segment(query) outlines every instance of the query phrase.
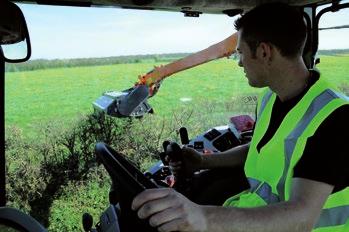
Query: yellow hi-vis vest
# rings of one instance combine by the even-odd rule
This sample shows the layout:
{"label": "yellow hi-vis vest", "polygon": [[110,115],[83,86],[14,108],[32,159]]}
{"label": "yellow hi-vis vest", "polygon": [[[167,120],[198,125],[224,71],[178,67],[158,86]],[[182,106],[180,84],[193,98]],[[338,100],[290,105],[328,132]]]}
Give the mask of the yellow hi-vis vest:
{"label": "yellow hi-vis vest", "polygon": [[[323,121],[337,108],[345,104],[349,104],[349,98],[331,89],[327,83],[319,79],[308,91],[298,103],[287,114],[279,127],[270,141],[261,148],[259,153],[257,149],[257,145],[267,130],[270,121],[273,105],[277,96],[268,89],[260,99],[257,110],[258,114],[258,120],[256,125],[245,165],[245,173],[250,185],[250,189],[236,196],[229,198],[224,204],[224,206],[244,207],[247,208],[267,205],[289,200],[292,185],[293,169],[302,156],[308,137],[312,136]],[[323,208],[320,216],[313,229],[314,232],[349,232],[349,187],[330,195]],[[328,154],[328,159],[335,158],[332,154]]]}

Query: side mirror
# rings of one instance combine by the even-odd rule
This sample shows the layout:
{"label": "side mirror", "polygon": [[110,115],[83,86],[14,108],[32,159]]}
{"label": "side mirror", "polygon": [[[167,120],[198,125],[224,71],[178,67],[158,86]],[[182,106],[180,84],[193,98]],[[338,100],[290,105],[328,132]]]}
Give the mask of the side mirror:
{"label": "side mirror", "polygon": [[12,2],[7,0],[3,1],[0,1],[0,56],[3,56],[5,61],[11,63],[17,63],[26,61],[30,58],[31,54],[31,50],[29,34],[24,16],[21,10],[17,5]]}

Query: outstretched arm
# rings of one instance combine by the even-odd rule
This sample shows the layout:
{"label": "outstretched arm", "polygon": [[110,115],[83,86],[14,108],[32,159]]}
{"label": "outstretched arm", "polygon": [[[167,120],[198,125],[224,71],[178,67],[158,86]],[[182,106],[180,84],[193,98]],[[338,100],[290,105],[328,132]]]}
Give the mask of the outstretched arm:
{"label": "outstretched arm", "polygon": [[322,208],[326,200],[333,190],[333,186],[323,183],[301,178],[294,178],[292,184],[293,185],[290,200],[288,201],[262,207],[252,208],[237,208],[215,207],[203,207],[203,209],[208,226],[207,231],[231,231],[248,232],[252,231],[259,232],[306,232],[311,231],[319,216]]}
{"label": "outstretched arm", "polygon": [[184,168],[186,173],[192,173],[199,170],[203,169],[224,168],[230,168],[244,165],[247,155],[249,148],[249,142],[248,144],[244,144],[230,149],[223,152],[216,153],[212,154],[207,154],[203,155],[199,152],[191,148],[186,147],[182,148],[183,156],[183,161],[172,161],[170,160],[169,164],[171,167],[172,171],[175,176]]}
{"label": "outstretched arm", "polygon": [[230,167],[234,167],[244,165],[246,159],[250,144],[248,143],[230,149],[216,154],[208,155],[203,156],[202,164],[201,165],[201,169],[210,169],[215,168]]}
{"label": "outstretched arm", "polygon": [[139,76],[139,80],[137,84],[144,84],[150,87],[158,83],[165,78],[173,74],[193,67],[216,59],[229,56],[235,52],[237,41],[237,33],[233,34],[224,40],[209,47],[205,49],[183,58],[175,61],[164,66],[156,67],[150,72],[144,75]]}

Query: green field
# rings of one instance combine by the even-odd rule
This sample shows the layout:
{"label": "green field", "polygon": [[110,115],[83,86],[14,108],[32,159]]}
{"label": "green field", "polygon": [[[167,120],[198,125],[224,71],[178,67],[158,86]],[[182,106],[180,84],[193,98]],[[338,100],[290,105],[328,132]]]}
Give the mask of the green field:
{"label": "green field", "polygon": [[[92,102],[100,96],[106,90],[123,90],[133,85],[137,79],[138,75],[146,72],[153,67],[154,63],[120,64],[107,66],[64,68],[10,73],[6,73],[6,91],[5,95],[6,113],[6,125],[16,125],[23,129],[25,134],[29,134],[35,124],[48,122],[57,119],[65,119],[75,117],[79,114],[92,111]],[[214,62],[174,75],[163,82],[160,90],[154,98],[150,99],[150,103],[158,115],[169,115],[171,111],[184,104],[204,105],[209,101],[221,102],[228,101],[234,96],[252,93],[256,91],[248,86],[242,71],[233,60],[223,60]],[[182,102],[180,98],[192,98],[191,102]],[[204,113],[205,107],[196,109]]]}
{"label": "green field", "polygon": [[[138,64],[121,64],[104,66],[65,68],[20,72],[6,73],[5,110],[6,125],[15,125],[23,129],[25,134],[32,134],[33,125],[45,123],[58,119],[66,119],[75,117],[80,114],[92,112],[92,102],[106,90],[123,90],[130,87],[137,80],[137,76],[150,70],[157,63],[140,63]],[[259,90],[249,87],[242,71],[234,60],[223,59],[223,60],[212,62],[174,75],[164,81],[160,90],[154,98],[150,99],[150,103],[158,115],[169,115],[174,110],[183,104],[194,105],[197,110],[204,113],[207,102],[228,102],[236,96],[257,94]],[[349,56],[322,56],[319,68],[323,76],[337,85],[349,82],[348,72],[349,68]],[[192,98],[191,102],[182,102],[180,98]]]}

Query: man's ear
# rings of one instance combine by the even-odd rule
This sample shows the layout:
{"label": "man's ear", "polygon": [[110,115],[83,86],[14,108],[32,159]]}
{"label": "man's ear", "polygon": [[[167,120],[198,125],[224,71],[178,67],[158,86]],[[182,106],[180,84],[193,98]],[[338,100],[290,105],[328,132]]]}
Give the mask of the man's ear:
{"label": "man's ear", "polygon": [[257,48],[257,57],[258,57],[264,61],[268,63],[270,63],[272,60],[272,55],[273,57],[272,51],[273,53],[273,48],[270,43],[260,42],[259,46]]}

